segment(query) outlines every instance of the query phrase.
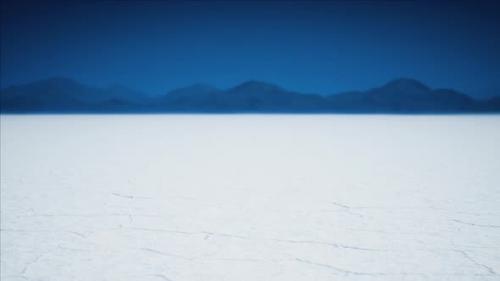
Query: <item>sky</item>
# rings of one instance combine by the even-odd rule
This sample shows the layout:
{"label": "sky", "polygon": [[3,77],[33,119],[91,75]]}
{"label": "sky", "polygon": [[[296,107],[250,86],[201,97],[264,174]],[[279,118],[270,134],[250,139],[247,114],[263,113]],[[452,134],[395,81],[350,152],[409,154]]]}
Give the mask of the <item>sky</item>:
{"label": "sky", "polygon": [[453,88],[479,97],[500,88],[500,1],[272,1],[43,1],[3,0],[1,12],[1,87],[53,77],[68,77],[90,85],[101,86],[120,84],[150,94],[163,94],[172,89],[196,83],[208,83],[225,89],[247,80],[259,80],[271,82],[296,91],[326,94],[350,90],[363,90],[381,85],[392,79],[402,77],[415,78],[433,87]]}

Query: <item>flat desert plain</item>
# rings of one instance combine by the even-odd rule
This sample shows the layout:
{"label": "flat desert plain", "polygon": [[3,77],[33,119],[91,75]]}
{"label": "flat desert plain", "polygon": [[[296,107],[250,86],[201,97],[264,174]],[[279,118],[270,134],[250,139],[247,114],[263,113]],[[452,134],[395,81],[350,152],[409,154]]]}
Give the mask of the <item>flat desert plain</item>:
{"label": "flat desert plain", "polygon": [[71,280],[222,281],[391,280],[500,280],[500,115],[124,115],[1,115],[1,280],[66,281]]}

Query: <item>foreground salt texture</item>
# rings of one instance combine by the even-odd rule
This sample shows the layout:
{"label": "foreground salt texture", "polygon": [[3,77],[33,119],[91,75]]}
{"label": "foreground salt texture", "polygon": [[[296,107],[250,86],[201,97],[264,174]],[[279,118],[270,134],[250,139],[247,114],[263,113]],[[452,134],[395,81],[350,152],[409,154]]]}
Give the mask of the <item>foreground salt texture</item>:
{"label": "foreground salt texture", "polygon": [[1,280],[169,280],[173,281],[310,280],[500,280],[500,116],[469,116],[209,115],[73,116],[1,116]]}

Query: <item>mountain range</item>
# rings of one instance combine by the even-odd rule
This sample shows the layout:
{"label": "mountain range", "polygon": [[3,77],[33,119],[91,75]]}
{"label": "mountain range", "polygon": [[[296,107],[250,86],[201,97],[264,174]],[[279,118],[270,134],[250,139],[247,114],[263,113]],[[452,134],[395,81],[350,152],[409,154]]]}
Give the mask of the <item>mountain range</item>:
{"label": "mountain range", "polygon": [[288,90],[276,85],[259,81],[247,81],[228,89],[220,89],[211,85],[199,84],[173,90],[163,95],[154,97],[117,85],[104,88],[92,87],[67,78],[53,78],[9,87],[0,91],[0,112],[7,113],[124,113],[130,112],[141,113],[270,113],[453,113],[500,112],[500,95],[484,100],[475,99],[463,93],[450,89],[433,89],[414,79],[402,78],[393,80],[381,86],[363,91],[355,91],[326,95],[303,93]]}

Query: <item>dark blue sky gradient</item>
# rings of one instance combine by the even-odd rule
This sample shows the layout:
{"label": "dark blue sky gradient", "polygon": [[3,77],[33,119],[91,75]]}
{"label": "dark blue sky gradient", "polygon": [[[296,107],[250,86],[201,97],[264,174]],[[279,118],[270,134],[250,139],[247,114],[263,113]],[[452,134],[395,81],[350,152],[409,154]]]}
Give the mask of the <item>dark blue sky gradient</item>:
{"label": "dark blue sky gradient", "polygon": [[219,1],[139,1],[34,1],[2,1],[1,40],[1,87],[57,76],[70,77],[85,83],[101,86],[117,83],[153,94],[163,93],[171,89],[199,82],[209,83],[221,87],[228,87],[249,79],[269,81],[293,90],[326,93],[374,87],[394,78],[409,77],[418,79],[434,87],[452,87],[470,94],[480,94],[487,89],[500,89],[500,5],[495,1],[448,2],[436,1]]}

